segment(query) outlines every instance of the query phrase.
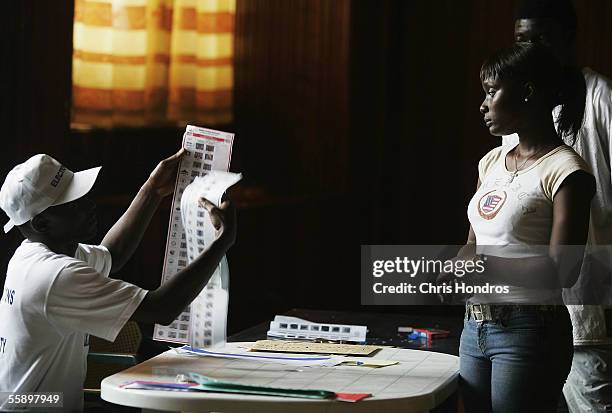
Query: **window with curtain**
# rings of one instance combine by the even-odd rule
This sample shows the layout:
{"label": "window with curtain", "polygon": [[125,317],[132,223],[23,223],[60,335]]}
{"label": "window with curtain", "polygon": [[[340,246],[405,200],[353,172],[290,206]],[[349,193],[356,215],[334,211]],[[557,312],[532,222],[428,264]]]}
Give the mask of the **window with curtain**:
{"label": "window with curtain", "polygon": [[191,123],[208,126],[230,122],[232,117],[233,57],[235,0],[75,0],[73,51],[73,94],[72,98],[73,124],[97,127],[130,126],[148,126]]}

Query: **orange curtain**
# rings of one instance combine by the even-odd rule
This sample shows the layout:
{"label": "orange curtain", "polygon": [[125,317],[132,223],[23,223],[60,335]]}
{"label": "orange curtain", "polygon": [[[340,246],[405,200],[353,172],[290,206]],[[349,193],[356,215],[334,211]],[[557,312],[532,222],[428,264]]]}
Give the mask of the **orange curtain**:
{"label": "orange curtain", "polygon": [[231,122],[232,113],[234,16],[236,0],[75,0],[73,70],[73,123],[99,127],[160,125],[194,123],[201,125],[212,125]]}

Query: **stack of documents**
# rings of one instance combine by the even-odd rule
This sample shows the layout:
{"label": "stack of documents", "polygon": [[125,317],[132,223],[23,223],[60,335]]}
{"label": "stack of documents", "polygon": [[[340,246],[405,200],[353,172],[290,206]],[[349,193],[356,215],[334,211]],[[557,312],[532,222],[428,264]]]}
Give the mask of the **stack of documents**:
{"label": "stack of documents", "polygon": [[247,360],[265,363],[271,363],[303,367],[320,367],[333,366],[339,364],[343,361],[341,357],[337,357],[325,355],[320,356],[295,355],[279,353],[270,353],[256,354],[249,351],[249,349],[243,349],[234,347],[225,349],[220,349],[210,350],[186,346],[181,347],[174,350],[181,354],[236,359]]}

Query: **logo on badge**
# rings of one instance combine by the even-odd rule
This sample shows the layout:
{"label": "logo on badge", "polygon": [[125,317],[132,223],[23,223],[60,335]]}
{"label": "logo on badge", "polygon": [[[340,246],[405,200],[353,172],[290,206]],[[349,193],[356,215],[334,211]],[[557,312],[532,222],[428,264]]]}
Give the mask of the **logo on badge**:
{"label": "logo on badge", "polygon": [[507,195],[505,191],[496,190],[492,190],[483,195],[480,199],[478,204],[478,208],[480,216],[485,219],[490,220],[494,218],[498,213],[504,204],[507,198]]}

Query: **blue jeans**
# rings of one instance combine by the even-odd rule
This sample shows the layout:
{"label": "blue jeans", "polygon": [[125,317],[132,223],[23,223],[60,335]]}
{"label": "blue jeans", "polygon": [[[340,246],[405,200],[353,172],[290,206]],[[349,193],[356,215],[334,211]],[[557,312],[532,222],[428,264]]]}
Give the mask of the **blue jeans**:
{"label": "blue jeans", "polygon": [[563,390],[569,413],[587,413],[608,412],[612,411],[612,346],[575,346],[571,371]]}
{"label": "blue jeans", "polygon": [[567,310],[563,305],[555,310],[543,310],[530,307],[514,306],[502,317],[494,321],[477,322],[472,319],[465,321],[460,343],[460,363],[461,389],[467,413],[477,412],[512,413],[536,412],[540,413],[555,412],[562,389],[571,367],[573,350],[572,327]]}

